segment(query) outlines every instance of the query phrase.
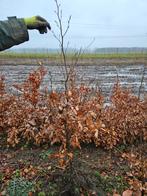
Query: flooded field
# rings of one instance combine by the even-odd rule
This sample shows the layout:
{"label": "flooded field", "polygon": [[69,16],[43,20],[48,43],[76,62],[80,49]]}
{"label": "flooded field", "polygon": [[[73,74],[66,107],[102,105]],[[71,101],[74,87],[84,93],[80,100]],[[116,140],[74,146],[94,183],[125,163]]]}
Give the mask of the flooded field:
{"label": "flooded field", "polygon": [[[89,64],[76,66],[75,71],[76,69],[76,76],[77,86],[81,83],[94,87],[98,86],[106,97],[110,97],[109,96],[111,93],[112,88],[115,82],[119,79],[120,83],[123,87],[127,87],[131,88],[134,94],[138,95],[139,89],[141,85],[142,78],[143,80],[141,91],[142,95],[147,92],[147,65],[143,64],[125,64],[101,65],[93,64]],[[13,84],[19,84],[23,82],[27,77],[29,73],[38,68],[40,66],[32,65],[27,65],[24,63],[19,64],[15,65],[12,62],[12,66],[11,64],[5,65],[7,64],[1,64],[0,67],[0,74],[5,76],[6,82],[8,89],[6,89],[14,93],[16,92],[15,87],[14,89]],[[51,89],[51,85],[54,90],[62,90],[64,87],[64,67],[60,65],[58,66],[54,64],[53,65],[49,64],[46,63],[45,66],[47,70],[47,74],[44,79],[42,86],[42,88],[46,86],[50,89]],[[52,86],[51,83],[51,79],[52,81]]]}

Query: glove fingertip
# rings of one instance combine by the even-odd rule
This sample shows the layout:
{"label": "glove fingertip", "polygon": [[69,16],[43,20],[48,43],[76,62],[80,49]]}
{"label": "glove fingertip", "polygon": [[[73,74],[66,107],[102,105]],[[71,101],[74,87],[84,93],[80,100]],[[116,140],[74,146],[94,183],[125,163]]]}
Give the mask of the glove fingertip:
{"label": "glove fingertip", "polygon": [[47,26],[50,31],[51,29],[51,27],[49,23],[48,24]]}
{"label": "glove fingertip", "polygon": [[44,31],[39,29],[39,33],[42,34],[44,34]]}

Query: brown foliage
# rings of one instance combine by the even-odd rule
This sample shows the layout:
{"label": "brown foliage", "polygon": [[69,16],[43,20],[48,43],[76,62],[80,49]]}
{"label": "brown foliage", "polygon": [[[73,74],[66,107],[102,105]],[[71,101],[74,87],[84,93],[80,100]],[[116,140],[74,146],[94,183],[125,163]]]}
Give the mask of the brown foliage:
{"label": "brown foliage", "polygon": [[60,143],[62,149],[66,149],[69,146],[81,148],[81,143],[89,143],[94,142],[96,146],[101,146],[109,149],[121,143],[130,143],[137,139],[147,140],[145,125],[145,113],[147,105],[146,101],[141,101],[127,90],[123,90],[118,83],[115,85],[112,93],[110,106],[104,107],[104,98],[97,89],[93,89],[82,85],[80,86],[69,89],[64,92],[54,92],[56,91],[49,92],[40,90],[40,86],[46,71],[43,67],[41,67],[29,75],[27,80],[21,85],[14,85],[20,91],[20,95],[14,95],[8,94],[5,90],[4,78],[1,77],[0,84],[0,97],[1,95],[0,106],[1,113],[0,118],[0,125],[1,131],[7,133],[7,139],[8,145],[13,146],[21,142],[31,142],[38,145],[45,143],[53,144],[56,143]]}

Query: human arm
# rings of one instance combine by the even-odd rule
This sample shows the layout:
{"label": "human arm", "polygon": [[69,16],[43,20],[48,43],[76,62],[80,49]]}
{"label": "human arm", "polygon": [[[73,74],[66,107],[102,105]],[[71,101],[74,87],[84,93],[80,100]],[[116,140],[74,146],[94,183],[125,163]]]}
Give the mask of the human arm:
{"label": "human arm", "polygon": [[43,18],[39,16],[35,16],[28,18],[24,18],[8,17],[8,20],[4,21],[0,21],[0,51],[2,51],[11,47],[15,45],[17,45],[29,40],[29,37],[28,30],[34,30],[34,29],[38,30],[41,34],[46,33],[47,33],[47,29],[50,30],[51,30],[50,24]]}
{"label": "human arm", "polygon": [[25,25],[24,19],[18,19],[15,17],[8,17],[8,20],[2,21],[0,21],[0,51],[2,51],[11,47],[15,45],[17,45],[29,40],[29,36],[26,24]]}

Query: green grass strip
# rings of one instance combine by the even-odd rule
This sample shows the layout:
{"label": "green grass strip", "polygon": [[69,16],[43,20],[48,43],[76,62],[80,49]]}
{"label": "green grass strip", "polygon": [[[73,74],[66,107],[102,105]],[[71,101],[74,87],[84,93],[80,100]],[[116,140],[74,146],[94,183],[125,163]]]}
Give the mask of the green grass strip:
{"label": "green grass strip", "polygon": [[[83,53],[85,54],[80,54],[79,58],[82,59],[109,59],[114,58],[112,59],[123,58],[130,59],[143,58],[147,58],[147,53],[118,53],[106,54],[88,53]],[[25,53],[7,52],[1,52],[0,54],[0,58],[45,58],[56,59],[60,59],[61,57],[61,55],[57,53]],[[75,58],[75,54],[73,53],[67,53],[66,55],[67,59],[73,59]]]}

